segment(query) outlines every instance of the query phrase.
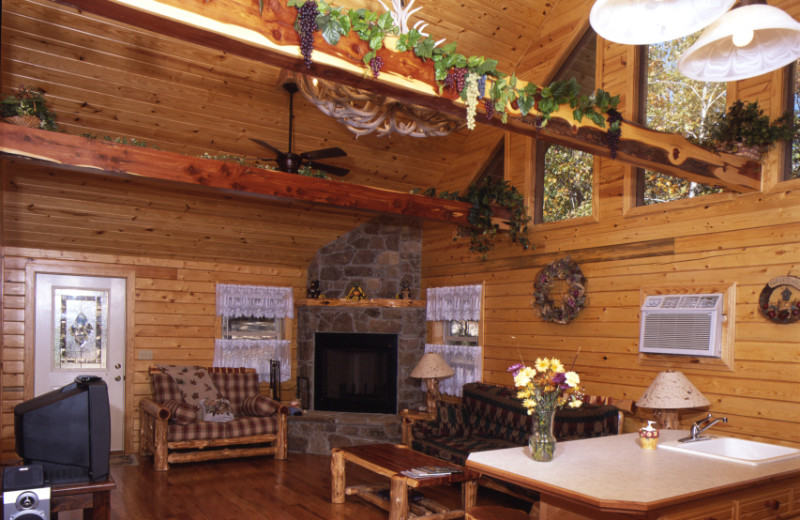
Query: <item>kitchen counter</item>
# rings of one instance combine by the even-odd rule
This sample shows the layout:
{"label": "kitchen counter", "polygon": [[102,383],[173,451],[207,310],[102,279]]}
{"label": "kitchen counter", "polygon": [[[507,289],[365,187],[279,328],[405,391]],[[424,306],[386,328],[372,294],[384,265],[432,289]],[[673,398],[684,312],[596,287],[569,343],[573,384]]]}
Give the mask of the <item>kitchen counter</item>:
{"label": "kitchen counter", "polygon": [[[661,449],[645,450],[638,445],[638,433],[559,442],[552,462],[534,462],[528,455],[529,447],[513,448],[471,453],[466,465],[476,471],[538,491],[542,494],[543,515],[548,508],[561,511],[560,515],[551,518],[605,518],[601,513],[609,514],[608,518],[695,518],[690,516],[669,516],[694,504],[708,506],[715,498],[722,509],[731,508],[732,515],[718,518],[738,518],[742,492],[749,494],[762,486],[782,483],[789,487],[783,506],[777,498],[778,508],[800,516],[800,457],[753,466]],[[687,436],[689,432],[663,430],[660,442],[672,441]],[[566,516],[563,510],[577,512],[572,516]],[[795,518],[792,516],[774,516],[774,518]],[[772,501],[767,509],[776,507]],[[755,519],[763,516],[746,516]]]}

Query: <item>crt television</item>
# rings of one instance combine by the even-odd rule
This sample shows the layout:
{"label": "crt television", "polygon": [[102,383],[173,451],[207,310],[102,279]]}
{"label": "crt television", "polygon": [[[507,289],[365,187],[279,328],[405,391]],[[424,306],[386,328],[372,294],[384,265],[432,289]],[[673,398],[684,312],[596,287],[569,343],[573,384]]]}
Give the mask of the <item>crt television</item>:
{"label": "crt television", "polygon": [[94,376],[78,376],[73,383],[21,403],[14,408],[14,419],[16,450],[26,464],[40,464],[43,468],[46,485],[100,480],[106,478],[109,472],[110,432],[110,417],[107,385],[101,378]]}

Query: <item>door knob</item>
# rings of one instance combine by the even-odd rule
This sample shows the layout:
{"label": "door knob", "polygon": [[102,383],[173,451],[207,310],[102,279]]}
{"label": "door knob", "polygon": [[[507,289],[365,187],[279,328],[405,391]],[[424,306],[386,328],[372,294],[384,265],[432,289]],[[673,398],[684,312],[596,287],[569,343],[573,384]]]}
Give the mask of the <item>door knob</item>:
{"label": "door knob", "polygon": [[114,367],[115,369],[119,369],[121,368],[121,364],[119,363],[115,364]]}
{"label": "door knob", "polygon": [[115,377],[114,380],[118,382],[122,380],[121,375],[120,377],[119,375]]}

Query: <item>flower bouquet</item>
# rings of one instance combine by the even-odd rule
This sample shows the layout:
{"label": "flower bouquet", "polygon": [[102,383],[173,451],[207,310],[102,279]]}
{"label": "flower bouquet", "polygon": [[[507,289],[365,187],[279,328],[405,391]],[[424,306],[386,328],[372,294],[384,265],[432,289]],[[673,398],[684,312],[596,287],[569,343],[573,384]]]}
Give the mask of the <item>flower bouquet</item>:
{"label": "flower bouquet", "polygon": [[566,371],[559,359],[537,358],[533,368],[519,363],[509,367],[508,371],[513,374],[515,386],[519,389],[516,397],[520,399],[530,415],[535,415],[533,426],[534,432],[529,438],[532,459],[539,461],[550,461],[555,451],[556,441],[552,433],[554,412],[565,405],[574,408],[581,407],[583,396],[579,387],[580,378],[575,371]]}

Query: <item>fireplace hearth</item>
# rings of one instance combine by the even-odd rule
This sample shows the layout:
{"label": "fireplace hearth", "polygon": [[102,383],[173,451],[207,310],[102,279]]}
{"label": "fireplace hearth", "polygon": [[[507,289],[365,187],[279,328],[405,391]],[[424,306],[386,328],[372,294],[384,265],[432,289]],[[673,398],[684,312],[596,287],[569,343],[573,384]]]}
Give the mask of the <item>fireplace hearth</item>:
{"label": "fireplace hearth", "polygon": [[332,411],[393,414],[397,412],[397,380],[398,336],[393,334],[328,333],[320,332],[315,334],[315,375],[314,410]]}

